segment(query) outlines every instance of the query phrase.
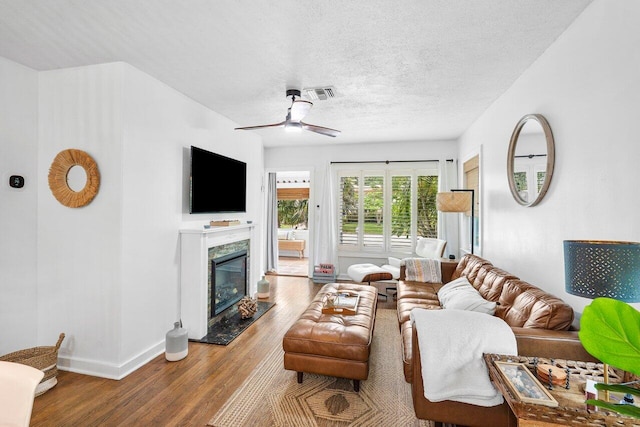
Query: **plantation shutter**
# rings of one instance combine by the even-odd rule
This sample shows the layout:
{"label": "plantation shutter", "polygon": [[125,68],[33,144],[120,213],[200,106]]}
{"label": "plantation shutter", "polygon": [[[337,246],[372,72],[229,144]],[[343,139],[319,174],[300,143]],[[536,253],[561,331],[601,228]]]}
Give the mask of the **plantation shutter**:
{"label": "plantation shutter", "polygon": [[384,175],[369,175],[364,177],[363,200],[363,222],[361,226],[363,230],[363,246],[366,248],[382,248],[384,241],[383,223],[384,215]]}
{"label": "plantation shutter", "polygon": [[338,241],[340,245],[357,247],[359,238],[358,234],[359,214],[359,199],[360,192],[358,176],[341,176],[339,182],[339,202],[338,229],[339,237]]}
{"label": "plantation shutter", "polygon": [[392,183],[391,208],[392,215],[391,220],[391,234],[390,245],[392,250],[402,250],[411,249],[411,237],[412,195],[412,179],[410,175],[394,175],[391,179]]}

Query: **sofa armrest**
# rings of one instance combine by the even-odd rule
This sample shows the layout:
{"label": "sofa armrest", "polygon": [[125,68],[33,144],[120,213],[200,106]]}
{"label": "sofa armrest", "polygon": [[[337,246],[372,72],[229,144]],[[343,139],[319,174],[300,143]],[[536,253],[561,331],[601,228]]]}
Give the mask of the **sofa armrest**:
{"label": "sofa armrest", "polygon": [[577,331],[560,331],[540,329],[512,327],[517,341],[519,355],[529,356],[533,356],[590,362],[599,362],[599,360],[590,355],[584,348],[579,339]]}

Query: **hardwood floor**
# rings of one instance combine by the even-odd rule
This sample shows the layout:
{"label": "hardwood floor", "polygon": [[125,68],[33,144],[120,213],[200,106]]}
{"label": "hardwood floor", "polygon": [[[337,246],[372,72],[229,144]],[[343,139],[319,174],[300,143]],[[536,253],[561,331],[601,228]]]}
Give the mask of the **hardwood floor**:
{"label": "hardwood floor", "polygon": [[282,276],[294,276],[309,277],[309,258],[285,257],[281,256],[278,258],[277,275]]}
{"label": "hardwood floor", "polygon": [[[271,284],[269,300],[276,302],[275,306],[227,346],[221,346],[189,342],[189,355],[179,362],[167,362],[163,354],[121,380],[117,381],[62,371],[58,375],[58,385],[35,399],[31,421],[31,426],[205,426],[260,361],[265,351],[280,343],[285,332],[307,306],[322,285],[305,278],[281,276],[267,276]],[[379,299],[378,308],[396,308],[393,298]]]}

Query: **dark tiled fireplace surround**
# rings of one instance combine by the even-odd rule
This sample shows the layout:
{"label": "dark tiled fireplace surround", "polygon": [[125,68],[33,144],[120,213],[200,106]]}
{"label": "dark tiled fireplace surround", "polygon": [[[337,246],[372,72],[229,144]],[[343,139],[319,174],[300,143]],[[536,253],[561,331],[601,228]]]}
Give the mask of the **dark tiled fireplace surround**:
{"label": "dark tiled fireplace surround", "polygon": [[[208,282],[207,286],[208,304],[207,310],[208,316],[208,326],[214,325],[217,317],[247,294],[250,274],[249,261],[249,239],[234,242],[208,248]],[[219,271],[215,275],[214,264]],[[216,277],[219,283],[214,284]],[[245,268],[244,272],[239,270]]]}

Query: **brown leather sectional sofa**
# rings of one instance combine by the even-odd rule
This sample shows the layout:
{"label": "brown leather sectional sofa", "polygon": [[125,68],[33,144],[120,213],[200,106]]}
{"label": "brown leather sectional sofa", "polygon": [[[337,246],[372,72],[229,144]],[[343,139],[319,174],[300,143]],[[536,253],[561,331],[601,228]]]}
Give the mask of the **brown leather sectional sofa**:
{"label": "brown leather sectional sofa", "polygon": [[420,349],[417,344],[417,337],[410,319],[410,313],[413,308],[441,309],[437,293],[444,283],[465,276],[486,300],[498,302],[495,315],[506,321],[515,332],[519,355],[560,358],[573,360],[596,361],[582,347],[576,331],[570,330],[574,316],[573,309],[558,298],[495,266],[490,262],[478,256],[467,254],[458,263],[442,260],[442,283],[406,282],[403,269],[397,288],[397,309],[402,341],[405,380],[411,383],[416,416],[421,419],[471,426],[488,426],[495,427],[515,425],[515,420],[506,403],[495,407],[482,407],[453,401],[431,402],[424,397],[423,383],[420,365]]}

